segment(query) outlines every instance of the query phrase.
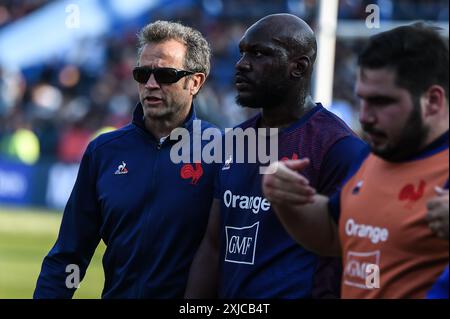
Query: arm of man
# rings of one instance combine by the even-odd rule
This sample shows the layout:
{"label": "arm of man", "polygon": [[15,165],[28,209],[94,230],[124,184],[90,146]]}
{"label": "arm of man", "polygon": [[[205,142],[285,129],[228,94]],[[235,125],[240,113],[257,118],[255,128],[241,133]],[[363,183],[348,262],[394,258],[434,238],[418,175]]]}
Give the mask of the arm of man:
{"label": "arm of man", "polygon": [[[329,200],[329,209],[337,223],[339,213],[339,202],[334,202],[340,195],[340,190],[346,179],[353,175],[355,170],[359,163],[361,156],[365,157],[367,153],[367,144],[354,135],[348,135],[339,139],[329,148],[324,157],[320,166],[319,173],[319,177],[316,184],[318,193],[327,196],[334,195]],[[319,299],[340,298],[342,270],[342,259],[337,257],[320,256],[314,276],[312,295],[313,299]]]}
{"label": "arm of man", "polygon": [[76,284],[82,280],[84,276],[88,265],[97,246],[100,239],[99,231],[100,225],[100,215],[96,197],[95,178],[95,174],[92,168],[92,156],[88,148],[82,159],[76,182],[65,209],[58,237],[56,243],[44,259],[34,294],[35,299],[45,298],[46,299],[57,298],[64,299],[72,297],[76,289]]}
{"label": "arm of man", "polygon": [[341,252],[337,226],[328,209],[328,198],[324,196],[316,194],[314,189],[310,186],[308,180],[298,172],[305,168],[309,163],[308,159],[290,161],[273,163],[275,174],[265,175],[263,179],[263,192],[272,204],[275,211],[281,222],[292,238],[305,248],[320,255],[331,256],[340,256]]}
{"label": "arm of man", "polygon": [[220,200],[214,198],[210,214],[206,232],[192,263],[190,270],[187,287],[185,294],[185,298],[189,299],[212,298],[217,298],[218,282],[219,254],[219,250],[220,216]]}

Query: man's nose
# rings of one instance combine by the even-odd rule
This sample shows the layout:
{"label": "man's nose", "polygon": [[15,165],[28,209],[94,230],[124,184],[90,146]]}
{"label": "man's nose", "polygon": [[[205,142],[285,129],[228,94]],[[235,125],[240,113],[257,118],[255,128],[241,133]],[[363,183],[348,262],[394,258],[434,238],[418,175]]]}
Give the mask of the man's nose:
{"label": "man's nose", "polygon": [[159,84],[156,80],[153,73],[152,73],[149,78],[145,85],[146,88],[149,89],[159,88],[160,86]]}
{"label": "man's nose", "polygon": [[359,119],[360,123],[371,124],[375,123],[376,119],[376,117],[371,107],[365,101],[361,101],[360,105],[359,114]]}
{"label": "man's nose", "polygon": [[237,62],[235,66],[235,69],[238,71],[247,71],[251,70],[251,66],[249,62],[246,58],[244,54]]}

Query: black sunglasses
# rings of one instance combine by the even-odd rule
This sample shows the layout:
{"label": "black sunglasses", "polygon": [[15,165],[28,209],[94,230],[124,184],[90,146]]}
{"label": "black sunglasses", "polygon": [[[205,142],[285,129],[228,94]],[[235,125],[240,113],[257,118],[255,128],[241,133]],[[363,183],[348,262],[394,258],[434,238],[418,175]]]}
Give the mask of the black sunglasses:
{"label": "black sunglasses", "polygon": [[136,81],[143,84],[147,83],[152,73],[153,73],[156,81],[161,84],[168,84],[177,82],[183,77],[189,75],[194,74],[194,72],[183,70],[178,70],[174,68],[154,68],[142,66],[143,67],[135,67],[133,70],[133,76]]}

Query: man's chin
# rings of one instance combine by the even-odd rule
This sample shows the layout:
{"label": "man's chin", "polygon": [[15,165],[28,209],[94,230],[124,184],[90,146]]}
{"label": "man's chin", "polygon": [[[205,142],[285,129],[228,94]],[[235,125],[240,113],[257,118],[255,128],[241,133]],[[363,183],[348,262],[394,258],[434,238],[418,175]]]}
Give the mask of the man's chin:
{"label": "man's chin", "polygon": [[410,158],[411,156],[411,152],[403,152],[400,150],[396,150],[384,148],[375,148],[371,145],[372,153],[373,153],[380,158],[381,158],[386,161],[395,163],[398,162],[402,162]]}
{"label": "man's chin", "polygon": [[386,159],[386,157],[389,157],[389,152],[386,152],[385,150],[375,147],[374,145],[370,144],[372,153],[381,158]]}
{"label": "man's chin", "polygon": [[369,143],[371,150],[372,153],[379,157],[383,159],[389,160],[391,156],[395,153],[389,146],[389,145],[385,143],[381,143],[380,141],[373,141],[375,140],[369,138],[367,141]]}
{"label": "man's chin", "polygon": [[257,100],[252,96],[250,96],[247,94],[243,94],[239,93],[236,97],[236,103],[243,107],[254,108],[254,109],[259,108],[261,107]]}
{"label": "man's chin", "polygon": [[153,109],[147,108],[144,111],[144,117],[151,119],[159,119],[166,118],[172,113],[165,109],[157,109],[151,108]]}

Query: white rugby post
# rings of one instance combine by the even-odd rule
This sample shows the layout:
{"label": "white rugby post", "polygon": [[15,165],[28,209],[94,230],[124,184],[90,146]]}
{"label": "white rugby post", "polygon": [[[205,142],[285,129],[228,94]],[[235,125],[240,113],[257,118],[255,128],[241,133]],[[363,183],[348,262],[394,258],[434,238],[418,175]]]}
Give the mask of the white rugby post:
{"label": "white rugby post", "polygon": [[316,66],[313,97],[315,101],[320,101],[327,109],[331,106],[333,95],[333,84],[335,55],[335,48],[338,14],[338,6],[339,0],[320,0],[319,7],[319,21],[316,32],[318,44],[318,52]]}

